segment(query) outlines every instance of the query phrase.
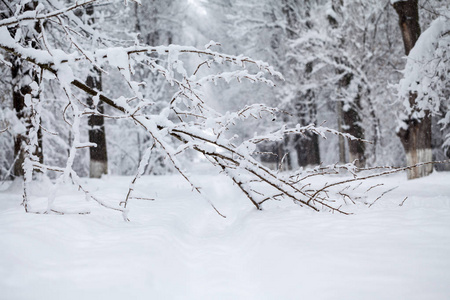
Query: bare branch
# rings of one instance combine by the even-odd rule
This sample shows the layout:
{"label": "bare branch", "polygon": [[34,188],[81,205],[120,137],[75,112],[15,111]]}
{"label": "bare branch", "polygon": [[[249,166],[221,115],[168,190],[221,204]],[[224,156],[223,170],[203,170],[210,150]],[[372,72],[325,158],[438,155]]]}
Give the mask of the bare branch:
{"label": "bare branch", "polygon": [[23,14],[5,19],[0,21],[0,27],[8,27],[19,23],[25,21],[33,21],[44,20],[59,16],[67,13],[81,7],[100,1],[101,0],[87,0],[83,1],[78,1],[74,4],[65,8],[60,9],[46,14],[40,14],[36,11],[30,11],[25,14]]}

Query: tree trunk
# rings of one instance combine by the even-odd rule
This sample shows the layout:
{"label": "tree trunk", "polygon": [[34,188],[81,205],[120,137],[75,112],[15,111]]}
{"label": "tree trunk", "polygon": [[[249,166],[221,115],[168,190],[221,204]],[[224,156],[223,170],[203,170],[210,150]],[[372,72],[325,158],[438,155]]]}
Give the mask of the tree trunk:
{"label": "tree trunk", "polygon": [[[320,157],[318,135],[307,132],[304,136],[300,136],[286,137],[289,147],[286,151],[290,150],[289,148],[295,149],[296,157],[291,158],[289,162],[289,166],[294,167],[300,166],[302,167],[320,164]],[[293,113],[296,117],[296,122],[302,126],[308,125],[312,123],[316,123],[316,116],[317,112],[315,100],[315,92],[311,89],[309,89],[304,92],[297,92],[296,98],[294,104],[294,111]],[[295,7],[289,1],[283,0],[282,3],[282,11],[286,19],[287,26],[286,33],[288,39],[296,39],[295,29],[299,27],[299,11],[295,9]],[[313,71],[313,61],[306,64],[304,74],[307,79]],[[304,6],[308,14],[309,6],[308,1],[305,1]],[[293,60],[288,62],[288,66],[294,66],[296,62]],[[296,74],[296,78],[301,78],[303,75]]]}
{"label": "tree trunk", "polygon": [[[341,99],[337,99],[337,102],[338,129],[355,137],[363,140],[365,133],[361,123],[360,108],[361,93],[359,91],[354,99],[348,99],[348,96],[341,97]],[[350,140],[348,142],[348,157],[350,162],[355,161],[355,165],[359,167],[364,167],[366,162],[365,153],[365,146],[362,141]],[[341,68],[336,69],[336,74],[343,74],[337,84],[340,91],[345,95],[350,87],[354,76],[352,73]],[[346,161],[345,144],[344,138],[339,135],[339,154],[340,162],[343,163]],[[343,14],[341,7],[345,6],[343,0],[332,0],[332,10],[338,14]],[[333,14],[329,14],[327,17],[329,25],[335,29],[339,27],[339,20],[337,20]],[[336,56],[335,60],[338,65],[341,64],[350,67],[345,57],[340,56]],[[341,45],[345,42],[344,38],[340,38]]]}
{"label": "tree trunk", "polygon": [[[346,163],[345,138],[339,134],[338,139],[339,159],[339,163],[343,164]],[[336,104],[337,116],[337,122],[338,130],[339,132],[343,132],[343,127],[342,125],[344,124],[343,119],[344,119],[343,115],[342,102],[337,100]]]}
{"label": "tree trunk", "polygon": [[[397,133],[403,145],[406,155],[406,161],[408,165],[414,165],[423,162],[427,162],[432,160],[431,134],[431,120],[428,112],[423,119],[419,120],[410,117],[403,121],[407,125]],[[418,0],[410,0],[406,1],[400,1],[392,4],[399,17],[399,25],[401,30],[406,56],[410,53],[421,33],[419,22],[418,5]],[[433,170],[432,165],[425,165],[408,170],[407,175],[408,179],[413,179],[429,175]],[[409,98],[409,104],[414,109],[417,95],[410,93]]]}
{"label": "tree trunk", "polygon": [[[299,166],[303,166],[320,165],[320,156],[318,135],[308,132],[303,136],[296,135],[293,139],[294,145],[297,155],[297,162]],[[295,111],[298,123],[304,126],[308,125],[312,123],[316,123],[316,114],[315,95],[313,90],[309,89],[299,99],[295,106]]]}
{"label": "tree trunk", "polygon": [[[91,178],[99,178],[104,174],[108,174],[108,167],[107,150],[105,129],[104,122],[104,117],[101,115],[91,115],[88,120],[89,130],[89,142],[97,144],[97,147],[90,147],[90,171],[89,173]],[[86,81],[86,85],[96,90],[101,91],[102,89],[101,75],[100,71],[93,69],[88,76]],[[93,5],[88,5],[86,8],[86,13],[89,17],[89,22],[90,24],[94,23],[94,9]],[[104,112],[103,102],[98,102],[97,107],[97,111],[101,114],[105,113]],[[87,97],[87,103],[93,110],[95,107],[94,102],[92,97]]]}
{"label": "tree trunk", "polygon": [[399,17],[399,25],[401,30],[405,51],[405,53],[407,56],[414,46],[421,33],[419,22],[418,4],[418,0],[409,0],[405,1],[398,1],[393,4],[393,6],[397,13]]}
{"label": "tree trunk", "polygon": [[[350,101],[340,101],[342,112],[342,116],[340,121],[343,124],[342,131],[360,139],[364,139],[365,132],[361,125],[361,118],[359,113],[360,109],[361,92],[359,90],[356,97]],[[355,161],[355,165],[361,168],[365,166],[366,159],[365,154],[365,146],[363,142],[356,140],[348,140],[348,156],[350,162]],[[353,78],[353,74],[347,72],[338,83],[340,88],[344,89],[348,89]]]}
{"label": "tree trunk", "polygon": [[[431,117],[428,115],[420,120],[408,120],[406,129],[401,129],[398,133],[406,153],[406,161],[407,165],[414,165],[419,163],[432,161],[431,136]],[[423,177],[429,175],[432,171],[434,167],[430,164],[413,168],[407,172],[407,179],[413,179]]]}
{"label": "tree trunk", "polygon": [[296,144],[297,160],[299,166],[315,166],[320,164],[320,154],[319,149],[318,136],[314,134],[308,134],[304,137],[297,138],[298,143]]}
{"label": "tree trunk", "polygon": [[[31,126],[31,113],[30,109],[26,107],[25,100],[25,95],[33,93],[30,84],[34,81],[39,84],[39,78],[31,66],[22,60],[14,56],[13,55],[12,60],[11,76],[12,74],[12,90],[13,106],[17,117],[25,127],[25,131],[17,134],[14,138],[14,154],[15,160],[12,172],[12,176],[23,176],[24,174],[23,164],[25,159],[25,146],[28,142],[28,136]],[[43,163],[42,132],[41,127],[38,130],[38,146],[33,154],[38,158],[39,162]],[[31,43],[34,48],[38,48],[37,43],[33,40],[32,31],[26,33],[24,38],[26,44]],[[37,5],[36,1],[26,4],[24,9],[25,11],[34,10]],[[37,34],[41,31],[38,23],[35,23],[34,30]],[[14,34],[15,32],[15,28],[9,28]]]}
{"label": "tree trunk", "polygon": [[[90,147],[90,178],[100,178],[103,174],[107,174],[108,170],[107,148],[104,121],[104,117],[97,115],[91,115],[88,119],[89,131],[89,142],[97,144],[97,147]],[[101,82],[101,77],[100,72],[94,70],[93,74],[89,75],[86,81],[88,86],[97,90],[101,90],[102,87]],[[97,105],[97,110],[100,114],[104,113],[103,103],[99,102]],[[94,103],[92,97],[88,97],[87,104],[92,108],[94,108]]]}
{"label": "tree trunk", "polygon": [[[357,96],[351,104],[343,110],[343,121],[346,126],[344,132],[358,138],[363,139],[365,134],[363,127],[361,125],[361,118],[358,111],[361,109],[360,104],[360,92],[358,92]],[[365,167],[366,158],[365,155],[365,143],[357,140],[348,140],[349,159],[350,163],[355,161],[355,165],[361,168]]]}

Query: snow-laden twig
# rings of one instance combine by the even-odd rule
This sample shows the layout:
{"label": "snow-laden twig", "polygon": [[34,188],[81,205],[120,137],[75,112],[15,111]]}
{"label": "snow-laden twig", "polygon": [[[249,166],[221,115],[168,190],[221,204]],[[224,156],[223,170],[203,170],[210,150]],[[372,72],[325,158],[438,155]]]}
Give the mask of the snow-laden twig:
{"label": "snow-laden twig", "polygon": [[0,21],[0,27],[9,27],[18,24],[22,22],[31,21],[45,20],[62,15],[79,8],[99,1],[101,0],[87,0],[85,1],[78,1],[74,4],[67,7],[56,10],[49,13],[39,13],[39,8],[43,8],[38,6],[37,10],[28,11],[19,15],[4,19]]}
{"label": "snow-laden twig", "polygon": [[396,189],[397,188],[399,188],[397,187],[399,186],[395,187],[388,190],[384,192],[372,202],[369,206],[369,208],[375,204],[375,202],[376,202],[380,199],[386,194]]}
{"label": "snow-laden twig", "polygon": [[312,194],[310,200],[307,202],[314,202],[317,197],[323,192],[324,192],[331,187],[337,186],[349,183],[359,181],[363,181],[372,178],[384,176],[404,171],[408,170],[425,165],[436,164],[450,163],[450,159],[445,161],[436,161],[420,163],[414,165],[403,167],[398,168],[394,168],[390,170],[369,175],[359,177],[355,177],[351,179],[344,180],[329,184],[327,184],[320,189],[319,189]]}
{"label": "snow-laden twig", "polygon": [[[335,134],[342,134],[330,129],[311,125],[304,127],[284,128],[272,134],[256,137],[245,142],[238,147],[234,147],[222,134],[224,125],[232,123],[237,117],[246,118],[250,116],[259,118],[263,112],[273,113],[275,111],[264,106],[258,106],[246,107],[236,114],[221,116],[202,101],[192,88],[197,82],[184,79],[185,83],[174,78],[168,70],[154,64],[150,65],[178,86],[183,91],[173,98],[182,97],[191,102],[189,113],[196,114],[205,117],[204,121],[193,126],[183,121],[178,124],[173,123],[166,118],[151,116],[138,116],[133,113],[134,109],[125,102],[108,98],[101,93],[90,88],[76,78],[71,79],[70,83],[93,96],[123,112],[146,130],[160,146],[176,169],[191,185],[193,189],[200,193],[200,188],[193,183],[176,158],[174,149],[164,141],[164,135],[171,135],[192,149],[201,153],[223,169],[258,209],[261,209],[261,204],[267,201],[267,196],[258,191],[244,176],[248,176],[277,190],[269,199],[285,197],[301,205],[307,206],[317,211],[323,208],[344,213],[339,207],[334,207],[326,201],[326,197],[313,197],[315,201],[311,201],[311,194],[303,189],[298,183],[283,179],[281,175],[275,173],[262,165],[251,157],[255,149],[255,144],[265,140],[280,140],[286,134],[304,134],[307,130],[323,136],[326,131]],[[135,95],[139,92],[130,80],[130,75],[127,70],[132,51],[117,50],[116,56],[125,54],[125,61],[114,63],[123,71],[123,75]],[[222,58],[232,63],[236,63],[237,57],[209,52],[189,48],[177,50],[192,53],[210,55]],[[251,62],[266,70],[272,70],[264,63],[260,63],[247,58],[238,57],[240,61]],[[218,125],[217,134],[205,134],[204,130]],[[49,63],[42,66],[53,73],[58,75],[58,71],[53,69]],[[172,49],[162,47],[158,53],[168,55]],[[260,75],[254,79],[266,83]],[[149,51],[149,48],[143,48],[135,52]],[[210,146],[218,147],[222,151],[218,151]],[[172,101],[172,107],[176,107],[176,102]],[[244,173],[234,171],[240,168]],[[212,207],[220,214],[212,203]],[[234,73],[229,76],[239,76]],[[347,138],[353,137],[343,134]]]}
{"label": "snow-laden twig", "polygon": [[128,200],[132,197],[130,197],[132,192],[134,191],[134,186],[136,182],[144,172],[146,167],[147,166],[150,159],[151,152],[154,147],[155,147],[155,144],[151,145],[153,146],[147,148],[140,162],[139,161],[139,166],[135,176],[131,182],[127,193],[126,198],[124,201],[119,203],[120,207],[123,203],[125,209],[126,207],[127,209]]}

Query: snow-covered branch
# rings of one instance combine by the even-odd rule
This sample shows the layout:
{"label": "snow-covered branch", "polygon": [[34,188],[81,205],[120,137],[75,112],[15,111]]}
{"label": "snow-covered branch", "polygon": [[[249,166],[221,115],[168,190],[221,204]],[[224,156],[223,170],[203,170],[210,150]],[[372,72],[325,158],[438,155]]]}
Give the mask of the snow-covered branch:
{"label": "snow-covered branch", "polygon": [[[127,204],[132,198],[135,183],[144,172],[151,153],[156,149],[164,154],[173,167],[191,186],[192,190],[201,194],[201,188],[189,174],[179,156],[193,150],[204,157],[233,181],[257,209],[262,209],[263,204],[270,200],[287,199],[316,211],[322,210],[345,213],[341,208],[342,201],[338,201],[327,191],[334,186],[350,183],[346,181],[314,188],[303,180],[309,177],[293,178],[270,169],[255,159],[257,143],[281,141],[288,135],[317,135],[323,138],[328,133],[354,141],[369,143],[363,139],[315,124],[286,126],[242,140],[229,132],[233,126],[249,119],[262,120],[268,117],[273,121],[279,110],[262,104],[245,105],[233,112],[220,113],[211,105],[202,88],[210,82],[215,83],[220,80],[229,83],[245,80],[273,86],[272,77],[283,79],[283,75],[268,63],[241,55],[232,55],[211,50],[218,43],[212,42],[206,45],[206,49],[180,45],[154,46],[138,43],[102,44],[97,47],[86,48],[78,39],[89,38],[77,31],[87,32],[98,38],[98,34],[74,15],[74,10],[87,5],[91,5],[97,0],[89,0],[76,3],[70,6],[41,14],[42,6],[0,21],[0,48],[5,52],[31,64],[49,81],[57,83],[67,102],[60,115],[71,128],[70,145],[64,167],[47,165],[32,160],[32,147],[28,152],[30,160],[25,161],[26,182],[32,180],[32,170],[51,170],[58,173],[55,186],[48,198],[47,213],[58,211],[54,205],[58,185],[67,182],[73,182],[89,198],[94,200],[100,205],[123,213],[127,220]],[[97,111],[96,105],[100,101],[115,109],[117,114],[109,117],[128,121],[145,131],[151,143],[142,157],[125,199],[121,203],[124,207],[111,205],[90,193],[82,184],[78,174],[74,170],[74,162],[79,149],[96,146],[90,142],[84,142],[80,127],[83,118],[94,115],[110,116],[106,113]],[[50,19],[69,43],[71,48],[59,47],[49,42],[46,30],[42,29],[40,37],[45,47],[33,47],[28,43],[20,42],[9,28],[24,26],[28,21],[39,22]],[[127,87],[127,91],[120,91],[120,96],[112,96],[110,91],[104,92],[90,86],[81,78],[80,69],[97,69],[106,78],[119,71],[120,84]],[[144,91],[145,86],[156,82],[144,81],[138,75],[139,68],[145,68],[175,90],[172,96],[162,101],[147,97]],[[356,63],[328,60],[327,62],[343,72],[353,70],[355,74],[364,73],[356,67]],[[35,145],[36,130],[40,125],[38,112],[32,122],[32,128],[29,132],[30,146]],[[356,171],[354,164],[339,166],[354,175]],[[201,62],[194,66],[187,66],[191,57],[200,58]],[[201,68],[204,64],[221,68],[226,65],[226,71]],[[26,105],[39,112],[39,100]],[[93,106],[86,103],[86,94],[92,98]],[[340,191],[339,195],[348,200],[348,195]],[[315,174],[328,173],[330,170],[321,170]],[[28,200],[25,189],[24,198],[25,207]],[[361,81],[367,80],[363,75],[359,75]],[[220,213],[210,200],[213,209]]]}

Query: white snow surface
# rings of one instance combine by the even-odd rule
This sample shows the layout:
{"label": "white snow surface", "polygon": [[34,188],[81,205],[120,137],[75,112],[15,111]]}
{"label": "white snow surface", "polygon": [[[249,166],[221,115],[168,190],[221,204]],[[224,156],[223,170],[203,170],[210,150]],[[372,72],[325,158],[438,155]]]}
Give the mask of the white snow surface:
{"label": "white snow surface", "polygon": [[[220,217],[203,198],[190,190],[190,186],[179,175],[157,176],[143,176],[134,186],[134,196],[152,198],[156,201],[130,200],[130,222],[123,221],[120,213],[97,206],[95,202],[88,202],[74,187],[64,186],[59,190],[54,206],[75,210],[90,209],[90,215],[47,215],[25,214],[21,205],[20,183],[6,183],[0,186],[0,299],[109,299],[387,299],[450,299],[450,173],[434,173],[428,177],[408,182],[404,173],[373,180],[368,185],[384,182],[383,189],[398,188],[382,197],[370,208],[362,204],[346,207],[355,214],[349,216],[327,213],[317,213],[289,202],[273,202],[260,212],[223,176],[204,170],[192,175],[203,187],[202,191],[227,218]],[[101,179],[86,180],[91,193],[113,205],[124,199],[132,177],[105,177]],[[31,194],[35,208],[44,207],[50,182],[32,185]],[[398,206],[408,196],[403,206]]]}

